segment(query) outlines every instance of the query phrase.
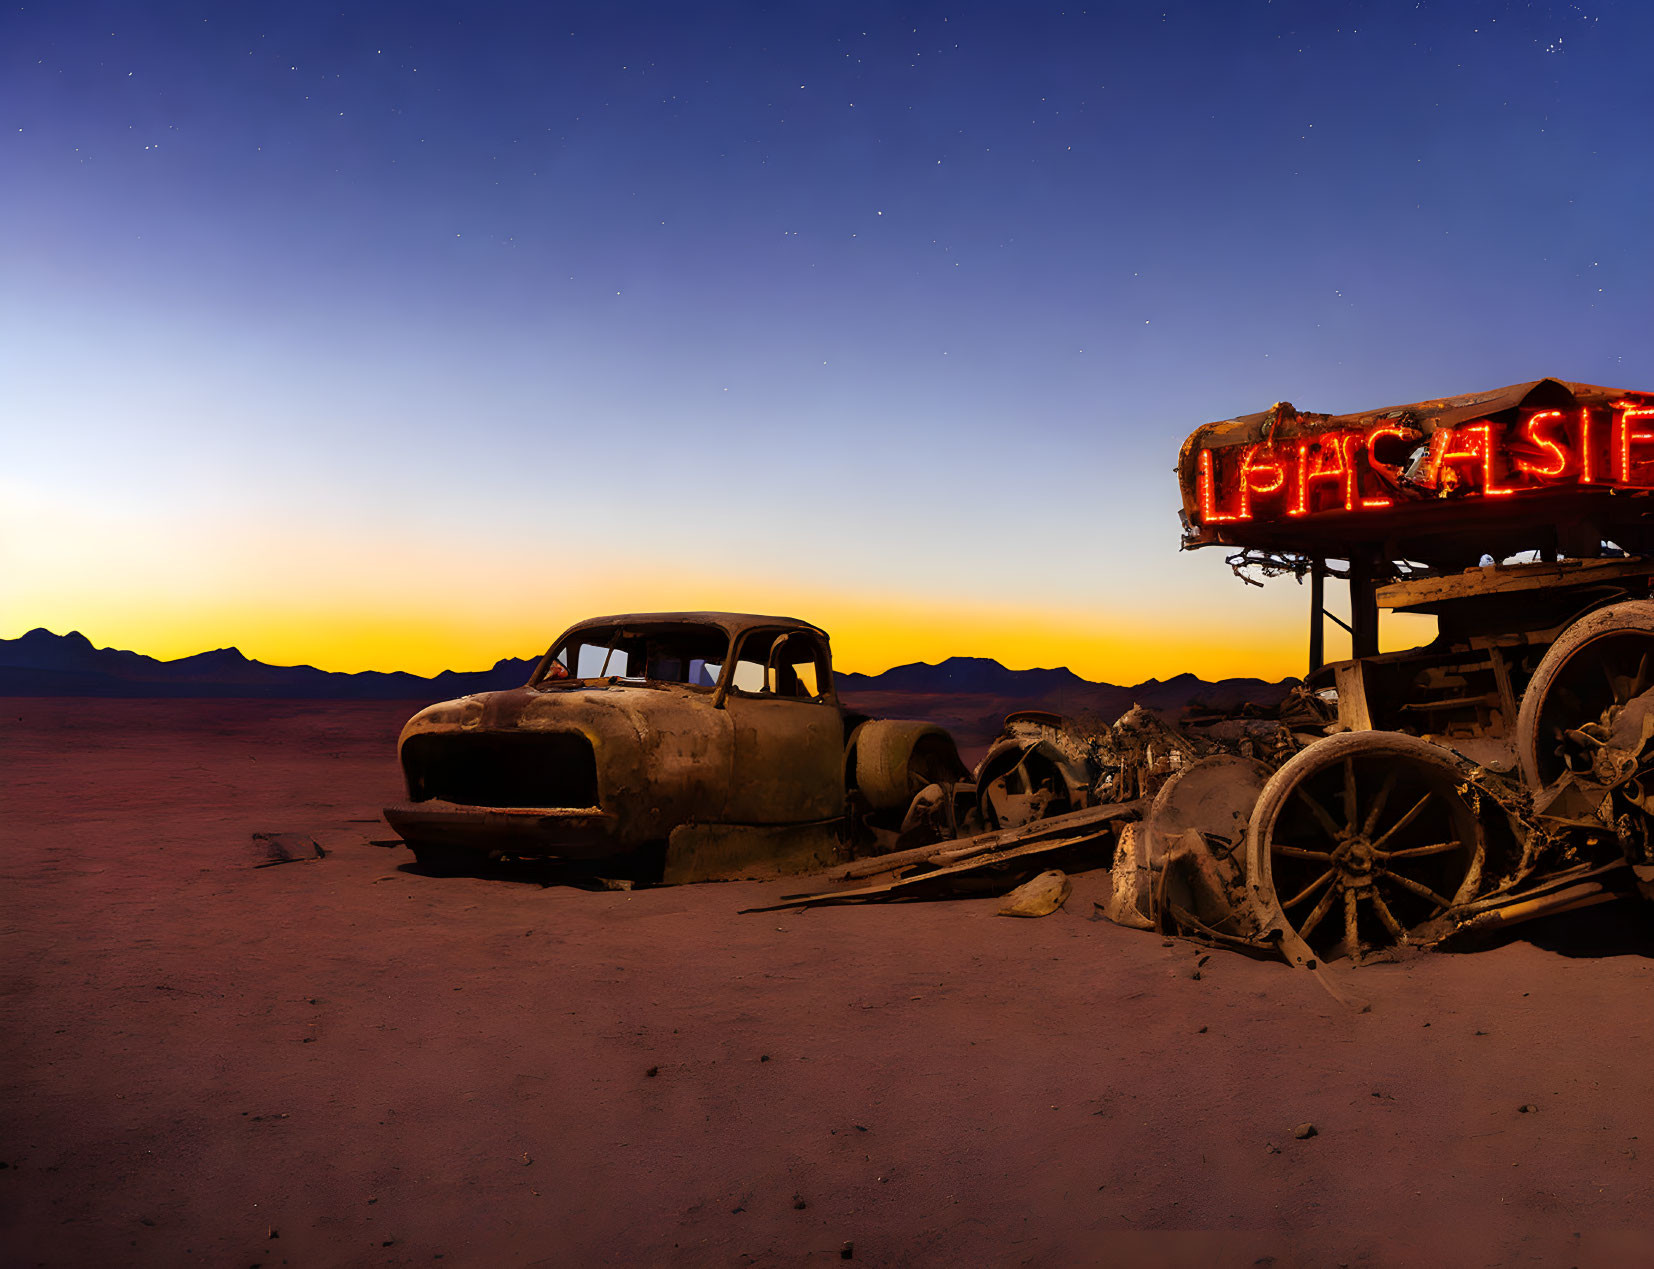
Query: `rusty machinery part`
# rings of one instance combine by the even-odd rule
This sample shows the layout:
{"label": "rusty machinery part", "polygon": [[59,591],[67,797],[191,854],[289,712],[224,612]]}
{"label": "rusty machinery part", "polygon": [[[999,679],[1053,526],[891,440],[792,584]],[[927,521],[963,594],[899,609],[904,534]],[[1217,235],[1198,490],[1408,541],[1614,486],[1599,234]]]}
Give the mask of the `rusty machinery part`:
{"label": "rusty machinery part", "polygon": [[953,740],[945,730],[932,724],[900,720],[871,720],[857,727],[850,738],[846,762],[857,788],[870,807],[877,812],[906,811],[915,796],[930,784],[948,784],[968,776]]}
{"label": "rusty machinery part", "polygon": [[1287,959],[1304,966],[1343,954],[1359,959],[1369,952],[1409,943],[1408,932],[1433,921],[1474,894],[1480,884],[1486,850],[1485,812],[1498,813],[1468,782],[1473,767],[1439,746],[1398,732],[1355,732],[1318,741],[1284,764],[1267,782],[1252,812],[1246,846],[1247,883],[1266,930],[1278,930]]}
{"label": "rusty machinery part", "polygon": [[976,773],[977,809],[985,825],[991,829],[1011,828],[1090,805],[1089,791],[1092,781],[1085,767],[1051,740],[1014,737],[997,743],[984,758]]}
{"label": "rusty machinery part", "polygon": [[1111,727],[1099,719],[1072,719],[1054,712],[1034,709],[1023,709],[1008,714],[993,747],[1006,740],[1019,739],[1030,741],[1044,740],[1051,743],[1067,763],[1079,768],[1095,759],[1098,746],[1111,742]]}
{"label": "rusty machinery part", "polygon": [[1643,742],[1643,721],[1654,702],[1654,601],[1640,600],[1615,604],[1588,614],[1564,631],[1541,660],[1523,695],[1517,719],[1518,756],[1523,779],[1532,789],[1544,788],[1570,771],[1610,788],[1635,775]]}
{"label": "rusty machinery part", "polygon": [[1163,851],[1165,843],[1190,828],[1220,838],[1237,847],[1243,846],[1253,809],[1270,775],[1270,767],[1255,759],[1219,753],[1201,759],[1173,774],[1157,792],[1145,821]]}
{"label": "rusty machinery part", "polygon": [[1159,861],[1162,872],[1153,906],[1159,929],[1244,938],[1255,936],[1262,923],[1244,884],[1244,849],[1251,813],[1272,772],[1264,762],[1229,754],[1216,754],[1202,758],[1170,775],[1157,793],[1144,821],[1149,860]]}

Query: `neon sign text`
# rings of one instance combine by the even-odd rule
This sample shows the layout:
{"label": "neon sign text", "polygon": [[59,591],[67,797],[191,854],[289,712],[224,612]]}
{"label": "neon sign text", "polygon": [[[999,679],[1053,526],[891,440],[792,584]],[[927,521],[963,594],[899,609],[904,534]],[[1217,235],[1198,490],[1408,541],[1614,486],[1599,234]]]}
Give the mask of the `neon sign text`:
{"label": "neon sign text", "polygon": [[1428,434],[1389,420],[1361,429],[1332,429],[1293,439],[1198,450],[1195,472],[1200,523],[1207,524],[1374,511],[1407,502],[1452,497],[1503,498],[1533,491],[1583,485],[1654,490],[1654,405],[1622,399],[1607,409],[1542,410],[1526,413],[1510,424],[1481,419]]}

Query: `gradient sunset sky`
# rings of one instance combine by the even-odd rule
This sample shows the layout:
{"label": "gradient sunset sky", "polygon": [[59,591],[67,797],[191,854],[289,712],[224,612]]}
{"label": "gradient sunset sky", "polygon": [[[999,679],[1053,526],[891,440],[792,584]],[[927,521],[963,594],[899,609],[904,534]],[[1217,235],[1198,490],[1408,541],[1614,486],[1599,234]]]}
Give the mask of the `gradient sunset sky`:
{"label": "gradient sunset sky", "polygon": [[0,638],[40,626],[167,658],[231,644],[266,662],[433,672],[537,653],[568,623],[602,612],[700,607],[790,613],[828,628],[841,670],[977,654],[1124,683],[1185,671],[1277,677],[1303,670],[1306,592],[1289,579],[1244,588],[1212,550],[1180,555],[1174,459],[1194,426],[1289,400],[1307,411],[1353,411],[1549,376],[1654,389],[1654,6],[1643,3],[1204,3],[1013,5],[336,3],[12,4],[0,29]]}

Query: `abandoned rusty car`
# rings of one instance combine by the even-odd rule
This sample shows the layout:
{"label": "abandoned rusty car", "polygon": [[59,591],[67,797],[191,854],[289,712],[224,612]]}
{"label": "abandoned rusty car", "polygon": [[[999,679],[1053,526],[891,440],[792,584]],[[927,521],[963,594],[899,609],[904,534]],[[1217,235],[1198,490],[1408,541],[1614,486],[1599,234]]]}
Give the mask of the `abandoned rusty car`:
{"label": "abandoned rusty car", "polygon": [[524,686],[431,705],[407,722],[398,745],[409,801],[386,809],[386,817],[425,866],[437,870],[471,867],[490,856],[584,860],[608,875],[673,882],[798,872],[841,861],[868,823],[901,818],[917,789],[966,774],[951,739],[934,725],[869,719],[839,706],[827,634],[798,619],[708,612],[599,617],[577,624],[553,644]]}

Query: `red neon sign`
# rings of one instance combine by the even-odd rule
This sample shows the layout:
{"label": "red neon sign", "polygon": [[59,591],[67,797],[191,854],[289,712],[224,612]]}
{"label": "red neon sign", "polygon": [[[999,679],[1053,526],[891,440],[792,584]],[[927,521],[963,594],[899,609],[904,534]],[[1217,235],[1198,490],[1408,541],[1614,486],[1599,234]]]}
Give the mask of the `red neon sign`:
{"label": "red neon sign", "polygon": [[[1331,429],[1289,441],[1264,441],[1244,446],[1199,450],[1195,471],[1201,524],[1368,512],[1411,501],[1454,497],[1499,498],[1578,484],[1654,489],[1654,404],[1623,399],[1610,406],[1604,428],[1589,409],[1533,411],[1506,425],[1485,418],[1428,434],[1388,420],[1364,429]],[[1374,453],[1377,442],[1393,437],[1408,456],[1400,465],[1380,460]]]}
{"label": "red neon sign", "polygon": [[[1568,468],[1568,455],[1558,439],[1541,435],[1542,431],[1551,430],[1542,427],[1551,420],[1562,420],[1563,412],[1556,410],[1537,412],[1528,418],[1522,429],[1522,439],[1547,456],[1543,465],[1531,462],[1523,456],[1515,456],[1514,463],[1517,471],[1541,478],[1560,477]],[[1589,442],[1588,411],[1582,411],[1581,442]],[[1582,474],[1582,482],[1590,483],[1590,474]],[[1560,430],[1560,422],[1554,427]]]}
{"label": "red neon sign", "polygon": [[[1614,402],[1615,415],[1612,427],[1613,448],[1616,465],[1614,470],[1617,481],[1625,485],[1637,485],[1649,483],[1646,478],[1638,481],[1633,460],[1633,446],[1640,442],[1654,441],[1654,432],[1637,430],[1636,420],[1654,418],[1654,409],[1629,401]],[[1643,465],[1647,466],[1650,460],[1644,458]]]}

